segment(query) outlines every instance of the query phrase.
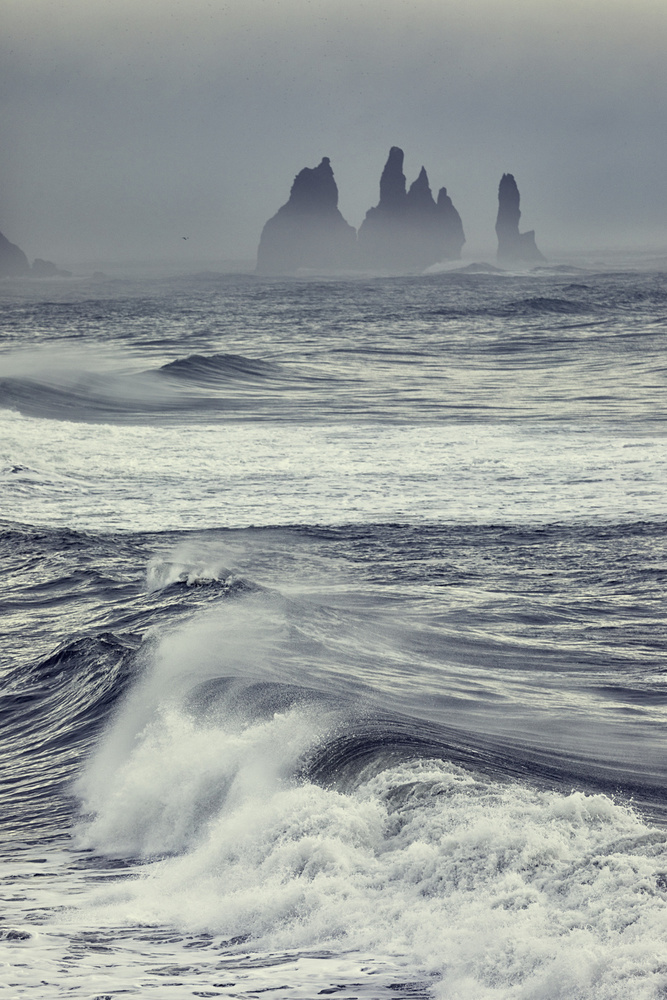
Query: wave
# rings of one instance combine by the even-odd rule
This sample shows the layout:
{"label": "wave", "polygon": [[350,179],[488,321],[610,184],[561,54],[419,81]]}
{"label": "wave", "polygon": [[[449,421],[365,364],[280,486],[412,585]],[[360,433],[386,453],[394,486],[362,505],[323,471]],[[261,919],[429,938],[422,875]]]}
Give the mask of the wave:
{"label": "wave", "polygon": [[0,703],[0,758],[2,762],[3,784],[1,793],[3,830],[19,829],[24,837],[32,829],[58,828],[73,809],[67,786],[89,752],[111,710],[126,687],[132,674],[134,646],[110,633],[94,637],[84,637],[62,645],[49,656],[30,667],[15,671],[3,678],[3,697]]}
{"label": "wave", "polygon": [[[5,717],[25,808],[26,786],[57,831],[69,823],[72,806],[63,793],[75,794],[80,811],[74,836],[89,874],[68,897],[62,925],[95,928],[96,940],[123,927],[188,948],[203,934],[212,952],[271,966],[270,956],[344,954],[400,966],[402,979],[420,983],[424,995],[498,1000],[525,997],[581,996],[589,1000],[624,1000],[628,993],[647,1000],[664,980],[663,952],[667,865],[664,834],[614,794],[601,794],[588,774],[577,786],[571,758],[560,761],[547,750],[539,760],[518,743],[512,746],[453,725],[447,727],[410,708],[410,685],[420,685],[420,647],[401,625],[264,589],[234,591],[233,546],[244,547],[248,538],[224,535],[230,545],[189,548],[185,539],[166,551],[163,537],[145,579],[146,599],[161,607],[208,594],[216,598],[208,608],[131,643],[112,633],[70,641],[17,677]],[[346,533],[361,549],[375,543],[369,528],[302,529],[326,541]],[[433,538],[415,528],[387,527],[406,536],[406,546],[433,554]],[[60,550],[88,546],[87,555],[100,551],[101,539],[69,536],[60,539]],[[400,658],[405,687],[387,697],[389,664]]]}
{"label": "wave", "polygon": [[[583,321],[597,324],[612,321],[615,325],[620,315],[631,314],[635,316],[657,314],[654,321],[662,321],[667,294],[660,279],[639,284],[632,274],[597,275],[562,271],[561,279],[548,278],[538,271],[532,276],[515,280],[510,275],[497,280],[482,276],[486,286],[484,299],[474,294],[479,277],[474,275],[448,274],[447,279],[447,302],[439,305],[427,314],[457,320],[483,318],[514,319],[537,322],[542,318],[556,322],[558,317],[581,317]],[[531,284],[534,290],[534,294],[525,294]]]}
{"label": "wave", "polygon": [[[503,299],[492,307],[458,309],[454,307],[440,307],[432,311],[431,315],[440,316],[452,319],[460,319],[480,317],[496,318],[527,318],[554,315],[575,316],[602,313],[602,307],[590,299],[549,296],[532,296],[508,301]],[[585,291],[585,286],[573,286],[578,291]]]}
{"label": "wave", "polygon": [[[136,658],[139,681],[130,692],[122,712],[116,717],[79,789],[87,812],[105,812],[104,802],[117,777],[122,785],[127,775],[125,756],[149,733],[162,747],[164,719],[181,719],[196,743],[201,728],[211,740],[216,732],[223,745],[231,732],[265,723],[283,712],[308,710],[297,752],[288,751],[284,765],[294,781],[306,780],[347,792],[368,768],[377,770],[400,762],[435,759],[471,768],[494,779],[526,781],[538,787],[585,789],[613,794],[619,789],[618,748],[609,746],[604,760],[601,745],[594,756],[573,730],[568,740],[554,723],[554,705],[538,736],[539,707],[530,712],[530,687],[537,684],[544,698],[549,689],[549,671],[533,678],[530,655],[522,667],[519,646],[506,649],[488,643],[477,629],[470,636],[462,623],[451,632],[441,622],[442,647],[435,651],[433,637],[408,622],[392,624],[385,616],[324,606],[308,600],[291,599],[240,578],[237,586],[225,568],[219,581],[200,588],[211,593],[214,601],[143,644]],[[649,768],[625,766],[624,791],[660,812],[661,793]],[[171,592],[190,591],[185,577],[194,570],[179,571],[187,558],[161,560],[147,578],[160,581],[159,599],[169,601]],[[580,699],[592,699],[588,728],[602,728],[609,700],[619,696],[598,684],[581,689]],[[200,772],[196,751],[177,749],[186,778]],[[488,656],[508,678],[505,686],[483,669]],[[511,694],[518,669],[525,703],[517,704]],[[119,823],[114,792],[108,823]],[[216,571],[212,552],[206,578]],[[459,677],[458,663],[466,663],[465,677]],[[216,772],[207,764],[211,782],[217,783]],[[118,814],[124,818],[132,812],[126,805]],[[630,704],[649,704],[637,696]],[[105,776],[98,782],[98,766]]]}
{"label": "wave", "polygon": [[67,356],[53,366],[50,353],[36,353],[9,360],[5,370],[9,373],[0,379],[0,406],[28,416],[73,421],[124,423],[144,422],[159,418],[163,419],[226,414],[260,415],[267,406],[275,408],[293,396],[305,394],[306,402],[319,384],[332,381],[309,370],[297,372],[277,364],[233,354],[191,355],[167,363],[158,368],[135,372],[117,371],[101,356],[99,368],[84,368],[75,357]]}
{"label": "wave", "polygon": [[297,684],[270,678],[275,649],[285,627],[277,615],[261,621],[237,606],[224,627],[226,676],[220,673],[220,654],[192,644],[193,628],[174,632],[150,650],[140,678],[125,699],[76,785],[85,813],[78,830],[79,845],[103,854],[141,860],[132,879],[85,890],[75,900],[76,920],[98,928],[126,923],[172,927],[183,934],[207,934],[225,950],[259,953],[343,951],[395,959],[445,997],[577,996],[621,1000],[631,982],[634,996],[648,998],[662,979],[667,860],[664,837],[629,807],[604,796],[497,777],[480,761],[464,766],[448,758],[441,738],[432,730],[430,752],[423,732],[378,719],[314,686],[308,674]]}
{"label": "wave", "polygon": [[147,568],[147,588],[149,593],[161,592],[174,587],[206,587],[214,589],[226,596],[258,590],[252,582],[239,577],[224,564],[224,554],[217,545],[210,546],[206,551],[202,551],[202,546],[189,543],[183,543],[167,556],[155,556],[150,559]]}
{"label": "wave", "polygon": [[[635,712],[656,712],[662,696],[644,672],[660,670],[659,635],[649,646],[642,621],[620,620],[615,596],[623,564],[623,592],[659,594],[663,573],[653,556],[664,535],[664,523],[590,527],[514,528],[370,525],[220,530],[201,533],[98,534],[12,528],[0,532],[0,554],[15,585],[2,606],[6,638],[2,653],[7,664],[25,657],[13,642],[30,628],[32,653],[40,663],[56,642],[71,643],[73,626],[91,635],[109,632],[137,648],[161,633],[167,656],[172,645],[190,671],[204,671],[205,677],[236,676],[228,639],[241,631],[250,651],[240,661],[252,677],[311,688],[347,706],[365,703],[373,715],[346,727],[343,741],[328,744],[326,761],[338,760],[339,752],[370,756],[392,746],[392,760],[418,753],[475,765],[484,761],[493,773],[605,790],[620,787],[658,810],[663,800],[659,754],[634,745],[640,728]],[[483,578],[499,560],[503,588],[528,587],[528,600],[486,592]],[[570,587],[571,574],[559,570],[566,553],[580,576],[572,597],[556,600],[552,587]],[[585,727],[572,724],[568,703],[571,695],[588,721]],[[518,577],[505,566],[509,544],[520,560],[522,575]],[[588,630],[585,652],[575,638],[579,627]],[[619,627],[627,637],[628,649],[613,641]],[[331,779],[317,762],[312,773],[325,782]],[[654,597],[646,597],[642,615],[652,615]],[[340,773],[352,766],[342,757]],[[414,602],[430,595],[428,606]]]}
{"label": "wave", "polygon": [[590,311],[590,305],[585,302],[564,298],[539,296],[518,300],[508,311],[507,315],[528,315],[535,313],[577,314]]}
{"label": "wave", "polygon": [[232,380],[240,380],[259,383],[267,379],[280,379],[285,380],[291,376],[284,367],[277,364],[233,354],[216,354],[208,356],[196,354],[164,364],[157,372],[171,378],[203,385],[213,385]]}
{"label": "wave", "polygon": [[193,402],[181,398],[150,376],[124,376],[111,373],[76,371],[52,374],[37,371],[29,377],[0,378],[0,407],[15,410],[26,416],[72,421],[101,422],[116,422],[131,421],[171,412],[178,412],[192,408]]}

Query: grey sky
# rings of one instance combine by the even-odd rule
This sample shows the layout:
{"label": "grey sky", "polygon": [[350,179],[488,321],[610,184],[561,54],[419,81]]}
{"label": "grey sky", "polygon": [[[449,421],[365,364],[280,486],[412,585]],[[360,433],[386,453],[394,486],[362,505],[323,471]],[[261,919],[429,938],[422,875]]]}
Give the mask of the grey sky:
{"label": "grey sky", "polygon": [[666,2],[651,0],[339,0],[0,0],[0,230],[32,256],[46,256],[63,265],[85,259],[253,257],[264,221],[286,200],[295,172],[331,156],[344,217],[358,228],[367,208],[377,202],[379,176],[391,144],[404,148],[409,182],[425,164],[433,190],[445,185],[462,217],[470,250],[493,248],[497,185],[503,171],[515,173],[522,197],[522,228],[535,228],[542,250],[642,242],[667,247]]}

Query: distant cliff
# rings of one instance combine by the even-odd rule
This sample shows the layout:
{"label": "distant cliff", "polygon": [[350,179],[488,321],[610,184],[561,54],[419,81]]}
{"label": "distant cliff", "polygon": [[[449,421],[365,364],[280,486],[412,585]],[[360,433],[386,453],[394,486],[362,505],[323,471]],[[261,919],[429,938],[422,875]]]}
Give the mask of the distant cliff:
{"label": "distant cliff", "polygon": [[338,192],[329,158],[325,156],[316,168],[305,168],[295,177],[288,202],[264,225],[258,250],[257,272],[266,275],[292,274],[300,268],[333,269],[353,266],[356,252],[356,230],[347,223],[338,209]]}
{"label": "distant cliff", "polygon": [[499,261],[507,263],[545,261],[544,257],[537,247],[535,241],[535,234],[533,230],[523,233],[519,233],[520,207],[520,196],[513,174],[503,174],[499,185],[498,198],[499,204],[496,225],[496,232],[498,239],[498,247],[497,256]]}
{"label": "distant cliff", "polygon": [[0,277],[9,277],[20,276],[30,274],[31,269],[28,259],[23,251],[16,245],[12,243],[0,232]]}
{"label": "distant cliff", "polygon": [[38,277],[71,276],[71,272],[58,269],[53,262],[39,258],[35,259],[31,268],[27,255],[16,245],[11,242],[0,232],[0,277],[14,277],[29,276]]}
{"label": "distant cliff", "polygon": [[461,219],[445,189],[441,187],[436,203],[432,195],[425,167],[407,191],[403,166],[404,152],[394,145],[391,149],[380,179],[380,199],[378,205],[368,211],[358,233],[359,262],[361,266],[408,270],[421,270],[442,260],[459,258],[465,238]]}

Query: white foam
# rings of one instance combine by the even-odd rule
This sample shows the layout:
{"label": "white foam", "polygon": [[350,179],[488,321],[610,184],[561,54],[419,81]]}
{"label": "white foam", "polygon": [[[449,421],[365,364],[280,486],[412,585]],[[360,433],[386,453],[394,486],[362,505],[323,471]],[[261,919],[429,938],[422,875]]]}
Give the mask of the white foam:
{"label": "white foam", "polygon": [[[144,676],[127,700],[78,787],[92,816],[81,832],[81,843],[103,853],[125,853],[146,858],[138,878],[82,890],[69,921],[78,927],[174,927],[182,934],[210,933],[220,940],[249,934],[249,948],[261,955],[327,950],[401,964],[415,977],[435,975],[444,1000],[650,1000],[667,982],[664,943],[667,933],[666,852],[664,838],[631,810],[602,795],[566,794],[487,779],[443,762],[406,762],[376,774],[369,771],[345,792],[295,779],[297,759],[314,741],[324,741],[332,718],[321,710],[299,706],[258,716],[223,697],[210,706],[188,700],[193,686],[219,672],[219,654],[199,619],[157,645]],[[226,655],[233,674],[253,678],[280,633],[280,615],[258,624],[253,601],[229,614]]]}
{"label": "white foam", "polygon": [[[271,601],[263,601],[261,616],[253,599],[216,609],[215,615],[200,614],[146,647],[137,680],[116,712],[98,748],[75,785],[86,812],[97,814],[96,823],[102,828],[118,831],[118,840],[101,841],[98,845],[111,852],[164,852],[184,846],[177,841],[158,844],[153,823],[144,819],[152,798],[161,802],[171,789],[185,789],[190,796],[189,781],[207,781],[198,773],[208,767],[200,754],[216,754],[215,737],[225,740],[244,723],[230,714],[225,715],[225,728],[214,729],[189,714],[183,705],[196,685],[221,675],[251,679],[270,674],[268,662],[284,626],[283,618],[271,616]],[[210,781],[225,783],[225,770],[230,764],[221,760],[219,773],[214,770]],[[174,809],[188,810],[185,801],[174,803]],[[169,771],[179,767],[180,785]],[[141,830],[146,830],[146,845]]]}
{"label": "white foam", "polygon": [[189,587],[220,583],[229,588],[233,582],[233,575],[227,567],[226,554],[220,552],[216,546],[207,546],[187,540],[178,545],[167,555],[157,555],[150,559],[147,568],[147,591],[152,593],[165,589],[175,584],[184,583]]}
{"label": "white foam", "polygon": [[[354,792],[343,794],[308,784],[292,785],[271,762],[282,736],[293,728],[294,720],[281,717],[245,737],[253,747],[249,770],[237,769],[234,792],[194,842],[182,855],[149,864],[142,878],[90,895],[77,916],[98,927],[121,922],[175,926],[185,932],[207,931],[226,938],[249,933],[255,951],[329,948],[403,960],[416,974],[438,973],[443,998],[466,998],[649,998],[665,978],[664,936],[667,931],[666,897],[658,877],[667,863],[664,843],[634,814],[603,796],[565,795],[481,780],[443,763],[401,765],[361,783]],[[167,801],[156,827],[164,837]],[[174,786],[182,784],[182,770],[171,770]],[[192,734],[188,734],[180,749],[193,750]],[[108,834],[93,824],[91,837]],[[265,747],[258,781],[259,746]],[[173,748],[163,765],[168,770],[175,753]]]}
{"label": "white foam", "polygon": [[667,470],[661,430],[634,435],[629,426],[577,425],[555,421],[544,423],[402,425],[241,423],[141,427],[79,424],[25,417],[0,410],[1,466],[39,469],[43,481],[39,489],[26,489],[20,477],[5,476],[8,506],[17,520],[84,530],[155,530],[316,523],[333,524],[401,520],[419,523],[434,521],[486,524],[653,519],[663,517]]}

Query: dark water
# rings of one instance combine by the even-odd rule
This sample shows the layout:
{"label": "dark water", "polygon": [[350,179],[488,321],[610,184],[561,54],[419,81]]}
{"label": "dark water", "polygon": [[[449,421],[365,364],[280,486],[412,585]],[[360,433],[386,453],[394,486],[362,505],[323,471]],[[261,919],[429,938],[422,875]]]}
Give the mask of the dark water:
{"label": "dark water", "polygon": [[555,268],[524,275],[449,274],[395,279],[271,281],[211,274],[171,279],[4,283],[0,365],[0,556],[3,569],[0,728],[4,911],[0,925],[7,996],[148,996],[419,997],[519,1000],[650,998],[666,995],[667,881],[665,763],[667,520],[665,434],[667,275],[658,271]]}

